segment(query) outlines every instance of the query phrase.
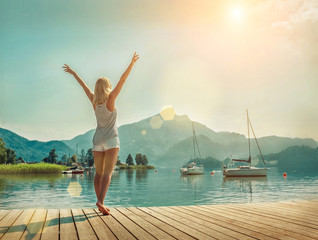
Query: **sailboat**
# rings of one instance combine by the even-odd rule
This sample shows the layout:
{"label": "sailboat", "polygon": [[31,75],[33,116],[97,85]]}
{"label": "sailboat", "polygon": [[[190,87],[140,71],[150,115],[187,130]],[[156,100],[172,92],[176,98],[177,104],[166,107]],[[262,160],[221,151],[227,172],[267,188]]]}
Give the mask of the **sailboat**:
{"label": "sailboat", "polygon": [[194,123],[192,122],[193,137],[193,141],[194,155],[193,162],[187,164],[180,168],[180,173],[183,175],[203,175],[204,173],[204,166],[202,165],[197,165],[196,158],[195,159],[196,147],[197,147],[200,159],[201,159],[201,156],[197,140],[196,135],[194,128]]}
{"label": "sailboat", "polygon": [[251,156],[250,137],[250,133],[249,129],[251,128],[253,135],[257,145],[258,149],[263,161],[264,166],[266,166],[263,155],[262,156],[261,150],[256,137],[251,123],[249,118],[248,111],[249,110],[246,110],[247,116],[247,124],[248,138],[249,156],[248,160],[236,159],[232,159],[232,161],[245,162],[249,164],[250,165],[240,166],[236,168],[229,168],[229,169],[225,166],[223,166],[223,175],[226,177],[263,177],[267,176],[267,168],[262,168],[252,167],[251,164]]}

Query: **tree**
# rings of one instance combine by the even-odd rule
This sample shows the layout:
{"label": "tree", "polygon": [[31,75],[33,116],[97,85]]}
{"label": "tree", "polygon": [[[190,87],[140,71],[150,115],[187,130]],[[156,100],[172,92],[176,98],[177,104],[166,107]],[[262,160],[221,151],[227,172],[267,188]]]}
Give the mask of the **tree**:
{"label": "tree", "polygon": [[76,154],[73,154],[72,158],[71,156],[71,162],[77,162],[77,158]]}
{"label": "tree", "polygon": [[92,149],[91,147],[90,150],[89,148],[86,154],[86,158],[88,162],[88,164],[90,167],[94,165],[94,159]]}
{"label": "tree", "polygon": [[20,156],[17,161],[17,162],[24,163],[25,163],[24,159]]}
{"label": "tree", "polygon": [[0,138],[0,164],[5,164],[7,161],[7,153],[6,151],[5,144],[2,138]]}
{"label": "tree", "polygon": [[42,162],[47,163],[49,163],[49,159],[50,158],[46,157],[42,159]]}
{"label": "tree", "polygon": [[61,160],[62,160],[63,164],[66,164],[68,159],[67,155],[65,154],[64,154]]}
{"label": "tree", "polygon": [[59,160],[58,163],[58,165],[62,165],[63,164],[62,160]]}
{"label": "tree", "polygon": [[56,164],[57,163],[57,159],[58,155],[55,154],[55,151],[57,150],[53,149],[52,149],[49,154],[48,159],[48,163],[52,163]]}
{"label": "tree", "polygon": [[126,161],[127,165],[134,165],[133,159],[130,153],[127,157]]}
{"label": "tree", "polygon": [[6,149],[7,158],[7,162],[5,163],[10,164],[16,164],[16,159],[17,161],[16,156],[16,154],[14,150],[9,148]]}
{"label": "tree", "polygon": [[137,153],[135,159],[136,165],[141,165],[142,163],[142,154],[141,153]]}
{"label": "tree", "polygon": [[142,155],[142,160],[141,164],[143,165],[147,165],[149,161],[148,160],[147,156],[146,155]]}
{"label": "tree", "polygon": [[119,154],[117,157],[117,161],[116,165],[121,165],[121,162],[119,158]]}
{"label": "tree", "polygon": [[86,159],[85,158],[85,153],[84,149],[81,150],[80,161],[83,166],[83,162],[84,163]]}

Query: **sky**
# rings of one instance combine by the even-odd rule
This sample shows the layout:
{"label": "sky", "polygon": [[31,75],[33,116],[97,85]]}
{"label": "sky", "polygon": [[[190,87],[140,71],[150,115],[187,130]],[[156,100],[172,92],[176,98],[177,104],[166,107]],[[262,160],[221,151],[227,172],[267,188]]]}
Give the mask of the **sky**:
{"label": "sky", "polygon": [[140,56],[116,102],[118,113],[118,126],[134,122],[159,113],[165,106],[173,106],[178,115],[187,114],[192,120],[200,122],[215,131],[239,132],[243,111],[248,110],[257,137],[273,135],[290,137],[311,138],[318,140],[318,110],[318,1],[312,0],[235,0],[195,0],[126,0],[120,1],[88,0],[42,0],[18,1],[2,0],[0,4],[0,127],[8,129],[31,140],[70,139],[96,127],[94,111],[87,97],[74,78],[62,70],[63,63],[70,65],[84,80],[92,91],[98,77],[105,76],[109,78],[114,87],[127,67],[135,50]]}

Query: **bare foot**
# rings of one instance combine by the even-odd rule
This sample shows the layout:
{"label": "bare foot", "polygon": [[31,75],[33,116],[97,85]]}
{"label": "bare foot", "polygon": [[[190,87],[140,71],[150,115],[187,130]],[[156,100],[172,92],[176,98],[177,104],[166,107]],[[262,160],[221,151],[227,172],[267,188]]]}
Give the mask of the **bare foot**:
{"label": "bare foot", "polygon": [[105,210],[110,211],[110,209],[105,206],[103,201],[102,205],[107,209]]}
{"label": "bare foot", "polygon": [[[108,212],[110,212],[110,209],[106,207],[105,207]],[[100,208],[98,208],[100,212],[101,211],[102,212]]]}
{"label": "bare foot", "polygon": [[96,202],[96,205],[98,208],[103,214],[104,215],[110,215],[110,213],[109,213],[107,208],[102,204],[98,202]]}

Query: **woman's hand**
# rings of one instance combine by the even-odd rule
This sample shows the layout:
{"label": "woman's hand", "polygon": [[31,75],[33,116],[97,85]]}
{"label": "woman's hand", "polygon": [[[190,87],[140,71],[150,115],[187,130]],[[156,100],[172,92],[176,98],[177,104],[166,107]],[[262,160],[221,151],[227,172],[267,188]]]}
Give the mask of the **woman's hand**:
{"label": "woman's hand", "polygon": [[135,54],[137,53],[135,52],[131,62],[134,64],[139,58],[139,55]]}
{"label": "woman's hand", "polygon": [[64,71],[69,73],[73,75],[74,75],[75,72],[66,64],[64,64],[63,69],[64,67]]}

